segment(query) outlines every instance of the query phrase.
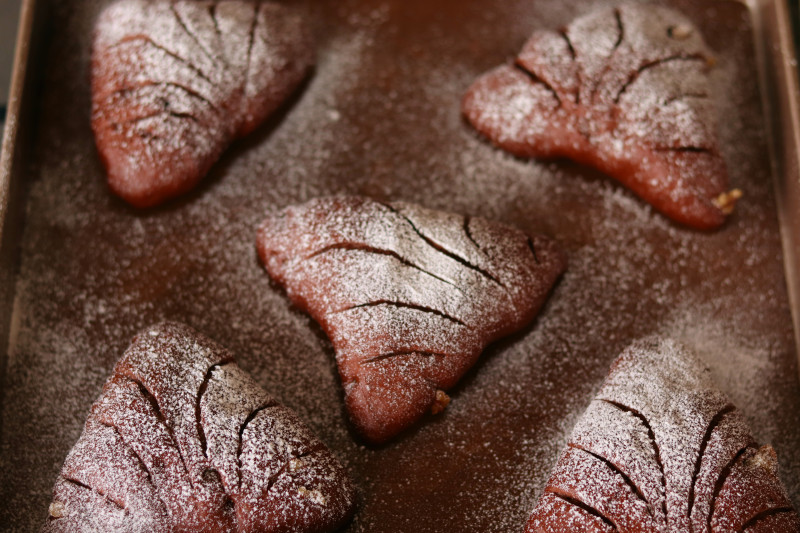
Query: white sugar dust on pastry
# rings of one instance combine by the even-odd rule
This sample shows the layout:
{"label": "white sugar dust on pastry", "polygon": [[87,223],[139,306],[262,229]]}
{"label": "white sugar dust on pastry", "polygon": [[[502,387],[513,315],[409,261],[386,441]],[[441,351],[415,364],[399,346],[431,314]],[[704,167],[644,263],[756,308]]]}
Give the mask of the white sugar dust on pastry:
{"label": "white sugar dust on pastry", "polygon": [[184,193],[194,187],[232,141],[250,133],[278,108],[303,80],[312,65],[314,56],[310,33],[304,22],[285,7],[274,3],[239,0],[194,1],[190,0],[120,0],[103,11],[97,23],[92,55],[92,124],[99,153],[105,165],[111,190],[135,207],[148,207]]}
{"label": "white sugar dust on pastry", "polygon": [[119,362],[93,406],[81,437],[69,453],[55,486],[44,533],[110,531],[146,533],[184,531],[229,532],[325,532],[340,528],[354,512],[354,489],[343,467],[293,412],[277,403],[236,364],[232,354],[203,335],[182,324],[166,322],[140,332]]}
{"label": "white sugar dust on pastry", "polygon": [[382,203],[361,197],[335,197],[314,200],[270,216],[259,226],[258,247],[262,261],[272,278],[285,287],[292,302],[308,312],[324,328],[334,345],[348,411],[356,427],[367,440],[378,443],[389,440],[428,412],[440,413],[450,401],[446,393],[477,360],[486,345],[529,324],[539,310],[565,266],[565,259],[553,241],[542,236],[530,237],[515,228],[483,219],[436,211],[401,202]]}
{"label": "white sugar dust on pastry", "polygon": [[800,520],[779,480],[776,452],[769,446],[757,446],[744,418],[726,396],[715,387],[708,370],[680,344],[668,339],[651,338],[633,343],[613,364],[605,383],[573,431],[566,451],[561,455],[544,492],[527,525],[527,533],[563,533],[579,531],[609,533],[613,531],[658,533],[681,532],[710,533],[745,532],[800,533]]}

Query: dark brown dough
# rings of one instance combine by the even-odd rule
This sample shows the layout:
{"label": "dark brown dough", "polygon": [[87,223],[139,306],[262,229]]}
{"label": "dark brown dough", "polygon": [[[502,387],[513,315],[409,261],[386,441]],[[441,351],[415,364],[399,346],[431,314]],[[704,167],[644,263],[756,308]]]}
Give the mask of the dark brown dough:
{"label": "dark brown dough", "polygon": [[56,485],[43,533],[106,531],[147,533],[152,532],[323,532],[337,529],[349,519],[354,509],[354,489],[343,467],[292,411],[280,405],[238,367],[231,353],[185,325],[165,323],[146,329],[135,338],[104,387],[102,395],[92,407],[83,434],[68,455]]}
{"label": "dark brown dough", "polygon": [[578,18],[561,31],[536,31],[512,64],[499,67],[480,77],[467,91],[462,104],[463,113],[475,128],[498,146],[518,156],[542,158],[566,157],[596,168],[615,178],[673,220],[706,230],[722,224],[741,192],[728,190],[728,174],[718,146],[714,106],[707,71],[713,59],[698,30],[681,14],[657,5],[628,3],[612,9],[603,9]]}
{"label": "dark brown dough", "polygon": [[777,476],[777,456],[770,446],[757,447],[742,415],[714,385],[707,370],[684,347],[671,340],[649,339],[632,344],[614,363],[606,382],[575,428],[567,448],[558,461],[542,497],[527,523],[526,533],[613,532],[665,533],[670,532],[719,533],[746,532],[799,533],[800,521]]}
{"label": "dark brown dough", "polygon": [[120,0],[104,10],[97,23],[92,51],[92,124],[98,150],[107,170],[109,187],[118,195],[136,207],[149,207],[188,191],[203,177],[232,141],[248,134],[266,119],[294,90],[307,74],[313,62],[313,50],[309,31],[300,19],[282,6],[268,2],[241,0]]}
{"label": "dark brown dough", "polygon": [[432,210],[401,202],[383,203],[360,197],[336,197],[316,200],[289,208],[264,220],[258,234],[258,252],[271,277],[285,287],[292,301],[319,322],[333,343],[344,388],[347,409],[356,428],[369,442],[383,443],[405,429],[429,411],[440,412],[450,400],[445,393],[472,366],[488,343],[522,328],[534,318],[566,263],[553,242],[541,236],[529,237],[518,230],[498,223]]}

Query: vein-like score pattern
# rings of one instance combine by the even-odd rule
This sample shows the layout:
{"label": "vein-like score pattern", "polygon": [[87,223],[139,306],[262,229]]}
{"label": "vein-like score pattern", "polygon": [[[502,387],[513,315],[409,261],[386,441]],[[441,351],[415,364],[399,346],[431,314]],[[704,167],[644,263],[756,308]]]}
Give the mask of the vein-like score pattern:
{"label": "vein-like score pattern", "polygon": [[517,229],[485,220],[432,210],[401,202],[383,203],[360,197],[337,197],[314,200],[267,217],[258,231],[258,252],[270,276],[284,287],[292,301],[319,322],[334,345],[348,411],[357,430],[369,441],[380,443],[392,438],[429,411],[440,412],[450,399],[445,394],[475,362],[487,344],[530,323],[566,264],[553,242],[542,236],[529,237]]}
{"label": "vein-like score pattern", "polygon": [[120,531],[133,533],[194,531],[199,532],[318,532],[331,531],[344,524],[354,511],[354,490],[343,468],[321,442],[313,436],[292,411],[278,404],[236,365],[231,354],[207,338],[180,323],[162,323],[139,334],[119,362],[91,411],[82,435],[67,457],[56,485],[44,532]]}
{"label": "vein-like score pattern", "polygon": [[678,12],[651,4],[626,3],[616,8],[601,9],[578,18],[561,31],[536,31],[513,62],[499,67],[481,76],[468,90],[462,103],[463,113],[476,129],[501,148],[521,157],[551,158],[566,157],[598,169],[615,178],[673,220],[704,230],[722,225],[741,192],[728,190],[728,173],[718,145],[714,104],[707,71],[714,59],[696,27]]}
{"label": "vein-like score pattern", "polygon": [[616,360],[605,383],[576,426],[566,451],[562,454],[544,492],[527,525],[526,533],[609,532],[669,533],[800,532],[800,520],[777,477],[777,457],[770,446],[757,447],[743,417],[713,383],[706,368],[683,347],[673,341],[652,338],[634,343]]}
{"label": "vein-like score pattern", "polygon": [[148,207],[188,191],[201,179],[232,141],[248,134],[267,118],[295,90],[313,64],[313,50],[309,31],[301,19],[282,6],[270,2],[241,0],[121,0],[104,9],[97,22],[92,57],[92,125],[100,155],[107,169],[109,186],[117,194],[136,207]]}

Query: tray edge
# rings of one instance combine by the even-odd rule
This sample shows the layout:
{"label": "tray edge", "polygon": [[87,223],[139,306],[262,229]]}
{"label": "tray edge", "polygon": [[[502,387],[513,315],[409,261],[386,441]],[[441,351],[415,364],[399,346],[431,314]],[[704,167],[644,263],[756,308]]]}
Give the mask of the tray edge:
{"label": "tray edge", "polygon": [[787,2],[783,0],[745,0],[753,20],[755,47],[760,89],[772,166],[773,185],[775,189],[783,252],[784,270],[793,322],[798,372],[800,378],[800,85],[798,81],[797,60],[794,51],[790,18]]}

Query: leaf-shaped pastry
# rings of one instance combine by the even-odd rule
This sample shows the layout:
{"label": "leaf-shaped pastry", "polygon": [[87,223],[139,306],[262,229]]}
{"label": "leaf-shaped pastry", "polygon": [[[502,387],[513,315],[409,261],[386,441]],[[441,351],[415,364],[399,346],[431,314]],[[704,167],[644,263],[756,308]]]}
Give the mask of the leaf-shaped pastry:
{"label": "leaf-shaped pastry", "polygon": [[278,404],[238,367],[230,353],[206,337],[179,323],[164,323],[145,330],[135,338],[104,387],[102,395],[93,405],[82,436],[67,457],[55,487],[44,532],[110,531],[138,533],[165,532],[324,532],[338,528],[352,515],[355,492],[342,466],[292,411]]}
{"label": "leaf-shaped pastry", "polygon": [[652,338],[634,343],[615,361],[606,382],[577,425],[527,525],[527,533],[615,532],[666,533],[800,532],[800,521],[777,476],[777,458],[771,446],[757,447],[742,415],[714,385],[706,368],[682,346],[673,341]]}
{"label": "leaf-shaped pastry", "polygon": [[446,393],[475,362],[487,344],[526,325],[533,319],[564,267],[564,259],[552,241],[540,236],[530,237],[515,229],[498,223],[432,210],[401,202],[383,203],[359,197],[317,199],[266,218],[258,233],[258,252],[271,277],[285,287],[292,302],[309,313],[322,327],[334,345],[348,411],[357,431],[375,444],[386,441],[418,420],[426,411],[439,412],[450,402]]}
{"label": "leaf-shaped pastry", "polygon": [[109,185],[116,194],[137,207],[151,206],[188,191],[201,179],[232,141],[249,133],[267,118],[291,93],[306,75],[313,61],[310,34],[303,21],[282,6],[270,2],[238,0],[121,0],[104,9],[97,23],[92,54],[92,124],[99,153],[107,169]]}
{"label": "leaf-shaped pastry", "polygon": [[462,104],[462,111],[475,128],[498,146],[518,156],[543,158],[568,157],[613,176],[663,213],[681,223],[707,230],[723,223],[740,194],[738,190],[726,192],[729,178],[719,150],[707,71],[713,59],[698,30],[682,14],[653,4],[624,4],[617,8],[600,10],[578,18],[561,32],[539,31],[534,34],[511,65],[501,66],[480,77],[468,90]]}

